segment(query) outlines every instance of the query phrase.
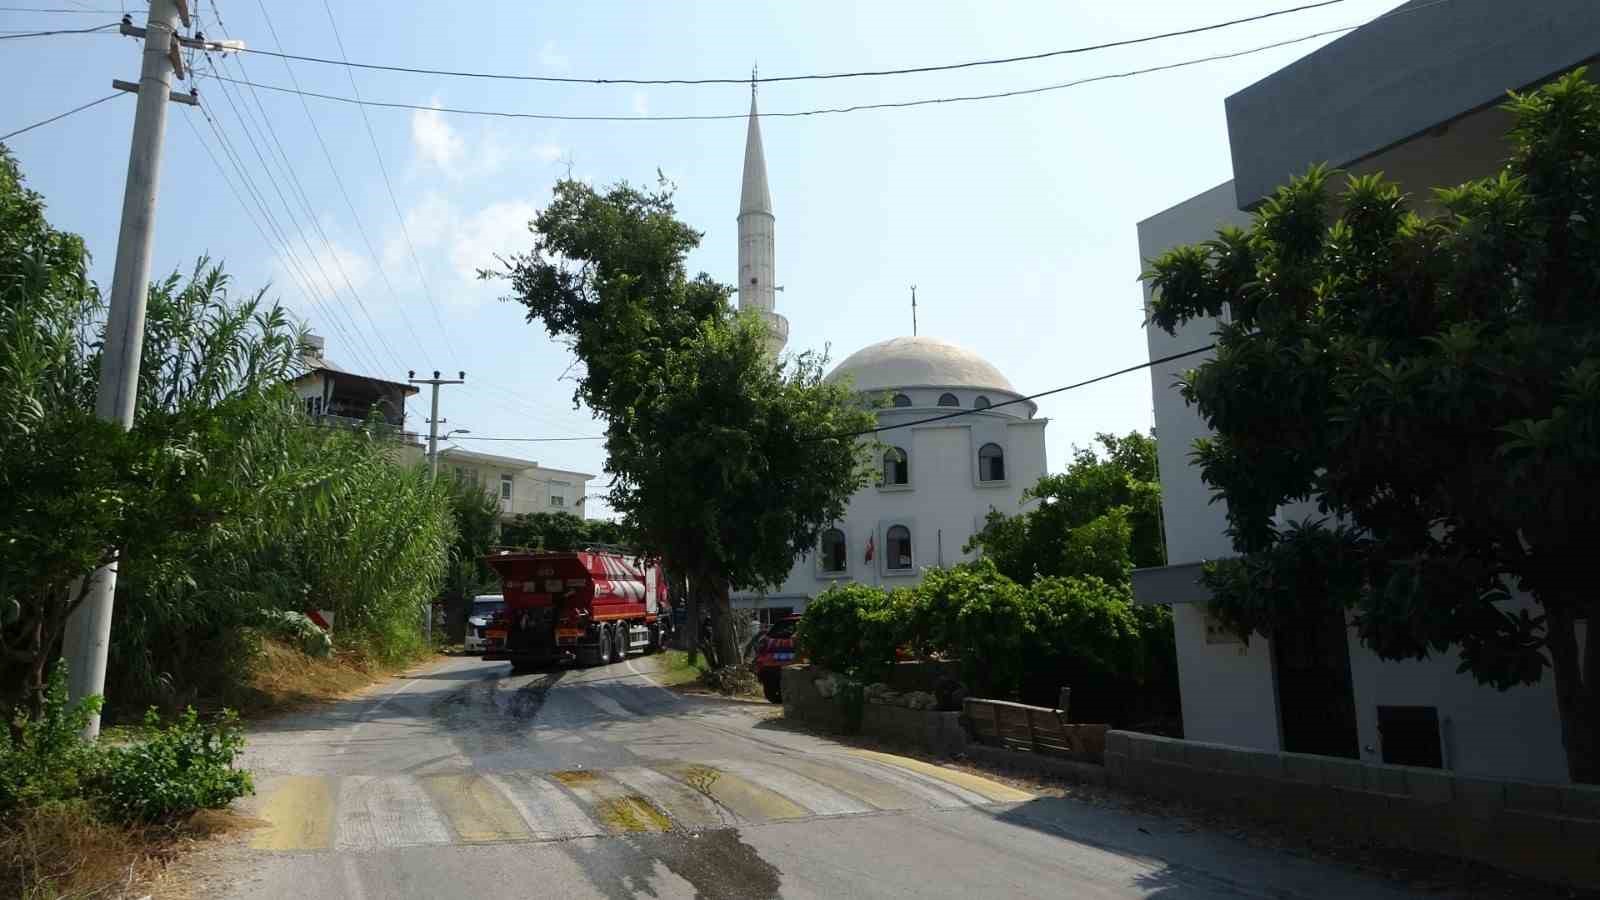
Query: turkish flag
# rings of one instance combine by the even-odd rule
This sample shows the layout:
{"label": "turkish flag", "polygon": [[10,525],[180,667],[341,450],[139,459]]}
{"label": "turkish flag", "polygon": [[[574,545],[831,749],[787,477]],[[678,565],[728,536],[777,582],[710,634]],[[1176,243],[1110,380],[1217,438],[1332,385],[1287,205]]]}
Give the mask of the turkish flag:
{"label": "turkish flag", "polygon": [[875,546],[875,537],[870,535],[866,546],[865,559],[866,562],[870,562],[874,560]]}

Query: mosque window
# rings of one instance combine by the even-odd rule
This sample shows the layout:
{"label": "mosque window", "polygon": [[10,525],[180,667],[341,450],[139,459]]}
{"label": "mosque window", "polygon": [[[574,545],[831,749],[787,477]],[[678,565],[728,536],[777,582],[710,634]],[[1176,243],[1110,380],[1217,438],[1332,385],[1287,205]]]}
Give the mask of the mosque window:
{"label": "mosque window", "polygon": [[955,394],[946,392],[942,394],[938,400],[937,405],[943,407],[959,407],[960,403]]}
{"label": "mosque window", "polygon": [[845,533],[837,528],[830,528],[823,532],[820,542],[820,562],[821,570],[826,573],[842,573],[846,571],[847,565],[847,547]]}
{"label": "mosque window", "polygon": [[895,394],[892,399],[892,405],[895,407],[910,407],[912,403],[911,399],[906,394]]}
{"label": "mosque window", "polygon": [[896,525],[888,529],[886,535],[886,567],[891,570],[908,570],[912,568],[912,551],[910,531],[906,526]]}
{"label": "mosque window", "polygon": [[897,447],[891,447],[885,451],[883,458],[883,483],[887,485],[904,485],[909,483],[909,469],[907,453],[902,449]]}
{"label": "mosque window", "polygon": [[991,401],[987,396],[983,395],[979,395],[975,400],[973,406],[974,409],[986,409],[991,407]]}
{"label": "mosque window", "polygon": [[1004,481],[1006,477],[1003,450],[997,443],[986,443],[980,449],[978,453],[980,481]]}

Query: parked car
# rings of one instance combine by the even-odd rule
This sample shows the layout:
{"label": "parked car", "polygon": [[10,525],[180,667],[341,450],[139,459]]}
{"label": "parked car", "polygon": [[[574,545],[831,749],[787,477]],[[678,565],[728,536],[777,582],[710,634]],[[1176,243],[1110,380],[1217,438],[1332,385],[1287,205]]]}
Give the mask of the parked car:
{"label": "parked car", "polygon": [[467,653],[482,653],[486,646],[486,634],[496,614],[504,610],[505,602],[502,594],[485,594],[474,597],[467,621],[467,626],[465,630],[464,649]]}
{"label": "parked car", "polygon": [[756,645],[753,667],[756,675],[762,686],[764,695],[769,702],[782,703],[781,678],[781,669],[791,664],[804,661],[804,655],[797,646],[795,640],[795,629],[800,619],[800,615],[791,615],[773,623]]}

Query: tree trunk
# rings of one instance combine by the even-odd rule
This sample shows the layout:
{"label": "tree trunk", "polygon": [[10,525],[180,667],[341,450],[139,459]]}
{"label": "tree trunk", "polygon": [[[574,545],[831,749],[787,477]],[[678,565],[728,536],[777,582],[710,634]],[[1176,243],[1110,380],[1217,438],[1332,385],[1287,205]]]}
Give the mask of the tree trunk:
{"label": "tree trunk", "polygon": [[1594,627],[1600,616],[1600,600],[1589,603],[1587,646],[1581,656],[1578,646],[1574,610],[1582,607],[1577,604],[1562,602],[1547,608],[1548,646],[1550,653],[1563,741],[1568,761],[1569,775],[1574,783],[1593,784],[1600,783],[1600,762],[1596,758],[1600,745],[1600,705],[1595,699],[1596,660],[1600,658]]}
{"label": "tree trunk", "polygon": [[701,612],[699,584],[701,579],[686,579],[684,594],[686,615],[682,638],[683,645],[691,665],[696,661],[699,645]]}
{"label": "tree trunk", "polygon": [[716,577],[710,580],[709,598],[713,612],[713,624],[716,653],[720,667],[736,665],[742,660],[731,607],[730,584],[726,579]]}

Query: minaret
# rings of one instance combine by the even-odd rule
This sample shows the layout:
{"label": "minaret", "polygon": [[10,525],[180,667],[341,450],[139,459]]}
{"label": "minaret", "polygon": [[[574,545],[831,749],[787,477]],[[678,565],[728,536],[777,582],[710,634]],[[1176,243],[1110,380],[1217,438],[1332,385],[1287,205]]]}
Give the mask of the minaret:
{"label": "minaret", "polygon": [[748,122],[740,205],[738,217],[739,251],[738,306],[740,310],[757,309],[767,323],[771,334],[773,356],[780,354],[788,340],[788,321],[775,311],[774,219],[769,191],[755,95],[755,85],[752,81],[752,99]]}

